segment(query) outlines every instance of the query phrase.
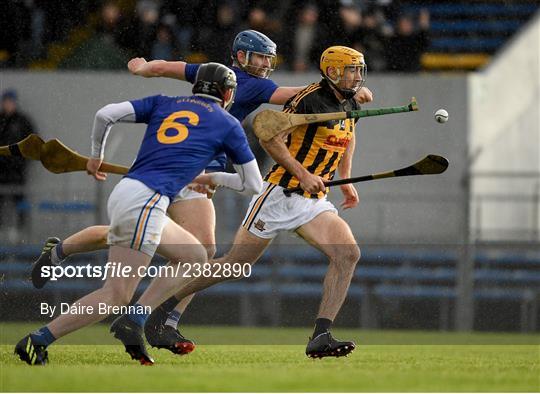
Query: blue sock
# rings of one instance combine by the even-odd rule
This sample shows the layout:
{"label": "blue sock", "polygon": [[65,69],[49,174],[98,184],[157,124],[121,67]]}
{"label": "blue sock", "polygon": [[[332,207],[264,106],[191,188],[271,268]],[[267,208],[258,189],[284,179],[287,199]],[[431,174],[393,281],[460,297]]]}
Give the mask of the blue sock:
{"label": "blue sock", "polygon": [[165,325],[169,326],[175,329],[177,328],[181,315],[181,313],[176,310],[173,310],[173,311],[169,313],[168,317],[165,323]]}
{"label": "blue sock", "polygon": [[64,253],[63,249],[62,242],[61,242],[51,249],[51,259],[52,263],[56,265],[61,264],[66,257],[67,257]]}
{"label": "blue sock", "polygon": [[47,327],[48,326],[45,326],[31,333],[30,336],[32,340],[35,344],[44,346],[48,346],[56,340],[56,339]]}
{"label": "blue sock", "polygon": [[56,245],[56,253],[59,259],[62,260],[66,259],[67,256],[64,254],[63,247],[63,243],[62,241]]}
{"label": "blue sock", "polygon": [[[140,313],[135,312],[127,314],[128,318],[134,322],[141,327],[143,327],[149,315],[148,313]],[[144,306],[143,306],[138,303],[132,305],[137,309],[144,311],[145,310]]]}

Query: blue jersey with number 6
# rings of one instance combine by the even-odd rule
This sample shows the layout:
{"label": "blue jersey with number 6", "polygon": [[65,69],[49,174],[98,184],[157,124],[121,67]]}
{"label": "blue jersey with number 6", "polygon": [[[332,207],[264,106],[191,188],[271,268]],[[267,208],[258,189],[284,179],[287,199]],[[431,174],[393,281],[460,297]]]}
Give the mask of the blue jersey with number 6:
{"label": "blue jersey with number 6", "polygon": [[141,181],[150,188],[172,199],[184,187],[206,168],[215,156],[221,153],[227,154],[235,164],[244,164],[254,159],[242,127],[237,119],[227,112],[214,100],[198,96],[180,97],[170,97],[157,95],[130,102],[134,107],[137,123],[144,123],[148,125],[136,159],[126,176]]}

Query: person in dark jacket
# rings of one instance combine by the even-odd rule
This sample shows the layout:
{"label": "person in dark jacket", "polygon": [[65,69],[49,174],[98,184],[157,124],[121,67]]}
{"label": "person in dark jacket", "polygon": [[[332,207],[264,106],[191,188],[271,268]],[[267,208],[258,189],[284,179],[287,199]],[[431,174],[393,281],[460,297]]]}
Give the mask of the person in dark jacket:
{"label": "person in dark jacket", "polygon": [[414,16],[407,14],[401,15],[397,21],[395,34],[390,38],[387,47],[387,60],[390,71],[405,72],[417,72],[421,70],[421,55],[429,47],[429,14],[426,10],[422,10],[418,17],[418,22],[415,26]]}
{"label": "person in dark jacket", "polygon": [[[16,207],[20,208],[25,198],[23,189],[26,179],[26,163],[25,159],[16,157],[4,157],[0,156],[0,227],[3,227],[6,222],[6,209],[11,200]],[[3,92],[1,98],[0,123],[0,146],[16,143],[26,137],[33,132],[33,127],[31,122],[26,115],[18,110],[17,95],[16,91],[12,89],[8,89]],[[26,215],[24,210],[18,208],[17,228],[23,227],[26,222]]]}

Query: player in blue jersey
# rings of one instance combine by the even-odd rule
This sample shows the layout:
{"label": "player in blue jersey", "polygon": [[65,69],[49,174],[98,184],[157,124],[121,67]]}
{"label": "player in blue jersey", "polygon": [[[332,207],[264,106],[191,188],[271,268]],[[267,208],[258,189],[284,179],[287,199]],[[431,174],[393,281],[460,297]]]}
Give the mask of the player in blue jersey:
{"label": "player in blue jersey", "polygon": [[[267,103],[281,105],[305,87],[279,87],[267,77],[274,71],[277,47],[274,42],[262,33],[252,30],[245,30],[237,35],[232,46],[232,69],[236,75],[238,84],[235,99],[229,112],[240,121],[262,104]],[[175,198],[168,211],[169,217],[194,235],[206,248],[209,260],[215,253],[215,212],[213,203],[206,195],[184,188]],[[57,238],[48,238],[42,254],[34,266],[32,276],[33,283],[38,288],[42,287],[48,279],[40,276],[39,271],[43,265],[59,264],[69,255],[106,248],[107,226],[91,226],[67,238],[62,242]],[[192,349],[191,342],[183,337],[176,329],[181,315],[194,295],[190,296],[180,300],[173,297],[154,312],[149,320],[147,336],[152,346],[165,347],[176,353],[183,353],[183,349]],[[145,77],[170,77],[193,83],[199,64],[190,64],[180,61],[171,62],[158,60],[148,62],[142,58],[133,58],[128,64],[128,68],[133,74]],[[226,163],[226,156],[221,154],[207,167],[207,171],[222,171]],[[372,101],[372,93],[363,86],[355,95],[355,99],[361,103]],[[359,195],[346,195],[347,199],[357,200]]]}
{"label": "player in blue jersey", "polygon": [[[217,173],[212,176],[223,186],[248,194],[257,194],[262,186],[262,179],[255,159],[239,121],[224,110],[232,102],[236,88],[236,75],[228,68],[218,63],[209,63],[200,66],[194,80],[193,95],[188,97],[167,97],[159,95],[105,106],[97,112],[92,133],[92,154],[87,164],[87,172],[100,181],[107,177],[98,170],[103,161],[105,142],[112,125],[118,121],[144,123],[148,125],[137,157],[129,172],[115,187],[108,199],[110,226],[108,236],[109,252],[108,261],[123,265],[122,274],[108,274],[103,287],[76,301],[69,309],[47,325],[24,337],[16,346],[15,351],[22,360],[32,365],[46,363],[48,358],[47,346],[66,334],[103,319],[112,313],[127,313],[113,323],[110,331],[124,343],[131,356],[144,364],[153,364],[140,341],[143,327],[153,305],[136,305],[127,307],[141,278],[141,269],[148,266],[161,241],[168,246],[159,252],[173,262],[204,264],[207,260],[206,250],[194,236],[167,217],[167,209],[177,194],[205,169],[217,154],[225,152],[238,170],[237,174]],[[138,350],[132,353],[131,347]]]}

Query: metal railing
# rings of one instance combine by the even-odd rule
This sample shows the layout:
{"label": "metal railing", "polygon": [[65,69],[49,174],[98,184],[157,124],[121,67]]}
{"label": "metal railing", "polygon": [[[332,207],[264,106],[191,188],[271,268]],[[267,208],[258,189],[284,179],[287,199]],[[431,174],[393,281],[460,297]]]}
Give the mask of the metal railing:
{"label": "metal railing", "polygon": [[471,226],[473,239],[480,241],[490,241],[495,240],[533,242],[540,242],[540,172],[529,171],[525,172],[478,172],[472,174],[475,187],[471,195]]}

